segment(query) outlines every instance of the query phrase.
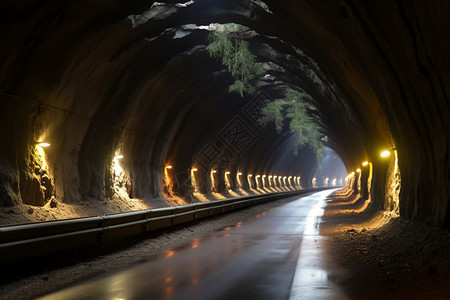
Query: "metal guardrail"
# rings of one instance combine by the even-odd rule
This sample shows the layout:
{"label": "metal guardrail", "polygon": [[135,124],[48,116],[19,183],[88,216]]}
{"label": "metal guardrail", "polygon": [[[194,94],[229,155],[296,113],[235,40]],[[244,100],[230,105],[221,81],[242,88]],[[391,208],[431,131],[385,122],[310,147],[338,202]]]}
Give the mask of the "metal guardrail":
{"label": "metal guardrail", "polygon": [[72,249],[101,244],[122,238],[147,232],[154,231],[228,212],[261,203],[306,193],[315,191],[319,191],[327,188],[282,192],[251,196],[247,196],[195,204],[138,211],[94,217],[71,219],[0,227],[0,264],[9,263]]}

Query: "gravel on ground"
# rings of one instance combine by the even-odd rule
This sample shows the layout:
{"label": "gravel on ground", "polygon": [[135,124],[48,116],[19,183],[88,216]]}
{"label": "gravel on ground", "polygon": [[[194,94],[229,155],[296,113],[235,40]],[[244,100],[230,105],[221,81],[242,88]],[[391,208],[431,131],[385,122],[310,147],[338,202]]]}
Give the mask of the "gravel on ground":
{"label": "gravel on ground", "polygon": [[377,210],[369,205],[370,200],[365,201],[357,196],[351,196],[345,190],[336,192],[334,197],[325,210],[320,233],[329,236],[329,248],[332,256],[339,265],[348,271],[349,276],[339,283],[350,299],[450,299],[450,233],[446,230],[434,228],[426,224],[403,219],[394,213]]}

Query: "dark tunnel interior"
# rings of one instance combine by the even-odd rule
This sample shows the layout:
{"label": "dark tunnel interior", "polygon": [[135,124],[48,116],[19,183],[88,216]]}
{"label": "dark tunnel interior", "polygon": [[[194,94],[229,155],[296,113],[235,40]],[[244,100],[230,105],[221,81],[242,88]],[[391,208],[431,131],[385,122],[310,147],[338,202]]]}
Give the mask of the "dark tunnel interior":
{"label": "dark tunnel interior", "polygon": [[[130,208],[160,207],[250,194],[321,186],[348,185],[378,208],[397,213],[402,217],[446,228],[450,227],[449,188],[449,80],[450,2],[442,1],[296,1],[255,0],[166,2],[130,1],[7,1],[0,3],[2,35],[0,81],[0,123],[0,206],[4,209],[20,207],[55,207],[59,209],[78,203],[106,206],[112,201],[123,203],[138,201],[141,206]],[[252,80],[256,93],[240,95],[229,91],[234,78],[222,63],[208,54],[209,35],[223,24],[240,24],[240,34],[263,71]],[[288,89],[295,90],[307,107],[309,118],[314,121],[324,151],[321,158],[308,143],[296,148],[296,135],[286,122],[278,132],[273,122],[261,123],[262,110],[265,105],[283,97]],[[46,221],[31,216],[25,212],[28,221]],[[381,158],[380,153],[387,150],[391,155]]]}

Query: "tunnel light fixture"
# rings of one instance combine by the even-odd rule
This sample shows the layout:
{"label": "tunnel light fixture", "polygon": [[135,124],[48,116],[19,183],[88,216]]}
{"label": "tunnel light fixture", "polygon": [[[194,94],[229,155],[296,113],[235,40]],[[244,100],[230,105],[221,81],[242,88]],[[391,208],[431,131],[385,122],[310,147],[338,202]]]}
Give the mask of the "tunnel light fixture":
{"label": "tunnel light fixture", "polygon": [[38,146],[43,147],[48,147],[51,145],[49,143],[45,142],[38,142],[38,144],[37,142]]}
{"label": "tunnel light fixture", "polygon": [[285,177],[284,175],[283,179],[287,179],[286,175]]}
{"label": "tunnel light fixture", "polygon": [[197,170],[199,169],[195,168],[190,169],[194,172],[199,171]]}
{"label": "tunnel light fixture", "polygon": [[225,174],[226,175],[230,174],[230,171],[226,171]]}
{"label": "tunnel light fixture", "polygon": [[364,166],[366,166],[370,163],[368,161],[364,161],[362,164]]}
{"label": "tunnel light fixture", "polygon": [[252,177],[253,175],[252,174],[248,174],[248,177]]}
{"label": "tunnel light fixture", "polygon": [[166,169],[171,169],[174,167],[171,165],[166,165]]}
{"label": "tunnel light fixture", "polygon": [[114,159],[119,160],[117,159],[121,159],[125,156],[121,155],[116,155],[115,154]]}
{"label": "tunnel light fixture", "polygon": [[267,176],[265,175],[261,176],[264,178]]}
{"label": "tunnel light fixture", "polygon": [[356,171],[358,173],[362,172],[360,171],[362,170],[358,168]]}
{"label": "tunnel light fixture", "polygon": [[291,179],[292,177],[293,176],[289,176],[288,179]]}
{"label": "tunnel light fixture", "polygon": [[211,173],[217,173],[217,170],[211,170]]}
{"label": "tunnel light fixture", "polygon": [[260,175],[256,175],[256,178],[262,177]]}
{"label": "tunnel light fixture", "polygon": [[237,175],[240,176],[242,175],[242,172],[238,172]]}
{"label": "tunnel light fixture", "polygon": [[267,178],[271,179],[273,176],[271,175]]}
{"label": "tunnel light fixture", "polygon": [[355,174],[355,172],[352,172],[351,175],[354,176]]}
{"label": "tunnel light fixture", "polygon": [[390,151],[386,150],[385,150],[381,152],[380,156],[384,158],[390,156]]}

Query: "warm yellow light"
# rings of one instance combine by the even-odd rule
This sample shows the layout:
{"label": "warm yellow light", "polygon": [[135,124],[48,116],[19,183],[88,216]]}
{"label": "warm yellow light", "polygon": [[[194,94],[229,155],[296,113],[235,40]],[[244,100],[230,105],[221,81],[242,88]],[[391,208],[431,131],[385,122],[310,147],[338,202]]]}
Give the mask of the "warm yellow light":
{"label": "warm yellow light", "polygon": [[214,170],[211,170],[211,173],[216,173],[218,171]]}
{"label": "warm yellow light", "polygon": [[288,177],[284,176],[283,179],[286,179]]}
{"label": "warm yellow light", "polygon": [[169,165],[167,165],[166,168],[169,169],[173,168],[173,166]]}
{"label": "warm yellow light", "polygon": [[48,147],[51,145],[49,143],[45,142],[40,142],[39,141],[38,146],[43,147]]}
{"label": "warm yellow light", "polygon": [[291,179],[292,177],[293,176],[289,176],[288,179]]}
{"label": "warm yellow light", "polygon": [[261,175],[256,175],[256,178],[259,178],[260,176]]}
{"label": "warm yellow light", "polygon": [[355,172],[352,172],[351,175],[355,175]]}
{"label": "warm yellow light", "polygon": [[274,176],[274,180],[275,179],[279,176]]}
{"label": "warm yellow light", "polygon": [[356,171],[358,173],[362,172],[360,171],[362,170],[358,168]]}
{"label": "warm yellow light", "polygon": [[121,159],[125,156],[122,155],[115,155],[114,159]]}
{"label": "warm yellow light", "polygon": [[196,168],[192,168],[192,172],[193,171],[195,172],[199,170]]}
{"label": "warm yellow light", "polygon": [[248,177],[252,177],[253,175],[252,174],[248,174]]}
{"label": "warm yellow light", "polygon": [[364,163],[361,165],[366,166],[370,163],[368,161],[364,161],[366,162],[362,162]]}
{"label": "warm yellow light", "polygon": [[264,178],[267,176],[265,175],[261,176]]}
{"label": "warm yellow light", "polygon": [[230,174],[230,171],[226,171],[225,174],[226,175]]}
{"label": "warm yellow light", "polygon": [[272,175],[271,175],[267,178],[271,179],[272,177]]}
{"label": "warm yellow light", "polygon": [[384,151],[382,151],[380,155],[382,157],[388,157],[390,155],[390,151],[386,150]]}
{"label": "warm yellow light", "polygon": [[237,174],[238,176],[242,175],[242,172],[240,172]]}

